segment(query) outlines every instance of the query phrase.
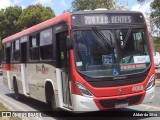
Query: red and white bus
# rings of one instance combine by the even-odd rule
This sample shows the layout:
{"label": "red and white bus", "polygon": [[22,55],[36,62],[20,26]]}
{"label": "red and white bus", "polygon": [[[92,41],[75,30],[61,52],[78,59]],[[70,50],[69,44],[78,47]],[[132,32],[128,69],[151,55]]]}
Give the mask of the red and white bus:
{"label": "red and white bus", "polygon": [[2,41],[4,49],[3,70],[3,80],[6,85],[15,92],[16,99],[19,99],[21,94],[47,103],[51,103],[53,110],[60,108],[66,110],[83,112],[104,110],[125,107],[153,101],[155,88],[155,74],[152,51],[150,38],[144,16],[140,12],[126,11],[98,10],[91,11],[81,11],[70,13],[65,13],[22,31],[6,38]]}

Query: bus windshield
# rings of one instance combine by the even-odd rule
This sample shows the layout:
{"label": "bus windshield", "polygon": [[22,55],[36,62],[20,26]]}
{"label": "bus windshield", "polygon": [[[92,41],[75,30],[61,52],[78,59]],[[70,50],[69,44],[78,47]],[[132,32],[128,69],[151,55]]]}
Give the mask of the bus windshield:
{"label": "bus windshield", "polygon": [[143,28],[136,28],[114,29],[101,29],[94,27],[93,26],[91,30],[77,30],[73,32],[74,45],[75,57],[75,62],[77,70],[83,74],[88,76],[95,77],[106,77],[119,75],[123,75],[141,72],[145,71],[149,66],[151,62],[149,48],[149,44],[147,39],[146,30]]}

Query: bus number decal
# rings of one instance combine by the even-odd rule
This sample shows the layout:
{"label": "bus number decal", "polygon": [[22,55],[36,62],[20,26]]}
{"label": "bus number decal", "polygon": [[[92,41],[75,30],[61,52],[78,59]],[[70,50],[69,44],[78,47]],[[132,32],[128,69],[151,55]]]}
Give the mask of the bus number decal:
{"label": "bus number decal", "polygon": [[85,24],[107,24],[108,22],[108,17],[106,16],[84,16],[85,22]]}
{"label": "bus number decal", "polygon": [[132,89],[133,92],[142,91],[144,90],[144,86],[142,85],[138,85],[140,86],[133,86]]}

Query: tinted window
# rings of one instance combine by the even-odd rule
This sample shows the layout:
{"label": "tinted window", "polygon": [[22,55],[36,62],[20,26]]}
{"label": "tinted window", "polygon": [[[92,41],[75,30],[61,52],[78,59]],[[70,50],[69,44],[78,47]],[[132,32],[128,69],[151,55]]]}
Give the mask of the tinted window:
{"label": "tinted window", "polygon": [[37,35],[30,36],[29,40],[30,38],[30,59],[33,60],[39,60],[39,34],[35,34]]}
{"label": "tinted window", "polygon": [[136,73],[143,72],[149,67],[151,63],[149,45],[146,32],[145,29],[133,28],[131,29],[103,29],[83,30],[75,31],[73,34],[74,43],[75,59],[75,63],[78,71],[79,71],[83,74],[94,77],[109,76],[123,75]]}
{"label": "tinted window", "polygon": [[16,40],[15,43],[15,50],[19,50],[20,48],[20,44],[19,40]]}
{"label": "tinted window", "polygon": [[14,58],[14,61],[19,61],[20,59],[20,44],[19,40],[17,40],[13,42],[14,54],[13,52],[14,56],[13,54]]}
{"label": "tinted window", "polygon": [[48,60],[53,58],[53,51],[52,36],[52,29],[51,28],[46,30],[45,30],[40,33],[40,47],[41,59],[44,60]]}
{"label": "tinted window", "polygon": [[43,46],[52,44],[52,29],[51,28],[46,30],[45,30],[40,33],[40,46]]}
{"label": "tinted window", "polygon": [[6,53],[5,44],[3,47],[3,61],[6,62]]}

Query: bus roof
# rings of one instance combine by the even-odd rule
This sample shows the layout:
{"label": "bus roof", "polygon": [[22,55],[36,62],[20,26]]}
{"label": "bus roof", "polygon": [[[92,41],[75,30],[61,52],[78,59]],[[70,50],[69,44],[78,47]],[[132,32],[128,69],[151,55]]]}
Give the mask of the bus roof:
{"label": "bus roof", "polygon": [[130,11],[118,10],[120,11],[114,10],[89,10],[85,11],[80,11],[74,12],[73,11],[71,20],[72,24],[72,28],[76,28],[82,26],[93,26],[97,25],[101,26],[108,25],[130,25],[130,24],[134,25],[145,24],[145,19],[142,13],[137,11]]}
{"label": "bus roof", "polygon": [[70,13],[68,12],[65,13],[59,16],[55,17],[52,18],[36,25],[31,27],[27,29],[17,33],[8,37],[3,39],[2,42],[3,43],[7,43],[5,42],[11,41],[17,39],[21,37],[29,34],[40,30],[50,26],[57,23],[63,21],[67,21],[70,25]]}
{"label": "bus roof", "polygon": [[139,14],[137,13],[142,14],[141,12],[137,11],[123,10],[85,10],[83,11],[76,11],[72,13],[73,15],[76,14],[88,14],[101,13],[107,13],[105,14],[110,13],[122,13],[123,14],[127,13],[134,14],[132,13]]}

